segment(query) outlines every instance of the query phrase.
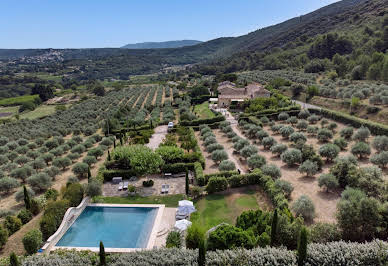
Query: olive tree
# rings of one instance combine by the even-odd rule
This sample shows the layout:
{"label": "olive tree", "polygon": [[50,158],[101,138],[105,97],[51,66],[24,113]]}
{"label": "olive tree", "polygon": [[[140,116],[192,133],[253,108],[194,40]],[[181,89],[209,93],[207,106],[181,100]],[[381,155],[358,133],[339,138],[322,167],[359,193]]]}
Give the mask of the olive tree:
{"label": "olive tree", "polygon": [[353,135],[353,131],[354,131],[353,127],[347,127],[343,128],[340,132],[340,136],[346,139],[351,139]]}
{"label": "olive tree", "polygon": [[370,130],[366,127],[360,127],[354,134],[353,139],[357,141],[360,141],[365,142],[370,135]]}
{"label": "olive tree", "polygon": [[347,148],[348,142],[344,139],[346,138],[340,137],[333,140],[335,141],[333,143],[338,146],[341,150],[345,150]]}
{"label": "olive tree", "polygon": [[276,144],[276,140],[272,137],[265,137],[261,142],[264,148],[264,149],[269,150],[272,146]]}
{"label": "olive tree", "polygon": [[281,173],[280,168],[273,164],[266,164],[262,166],[261,165],[261,170],[264,175],[267,175],[273,178],[273,179],[277,179],[281,177]]}
{"label": "olive tree", "polygon": [[309,177],[314,176],[318,171],[318,167],[317,163],[310,160],[306,160],[299,166],[298,170],[302,173],[306,173],[306,176]]}
{"label": "olive tree", "polygon": [[311,115],[309,111],[307,109],[303,109],[299,112],[298,117],[298,118],[302,119],[306,119]]}
{"label": "olive tree", "polygon": [[325,158],[327,162],[330,162],[337,157],[340,151],[340,149],[337,145],[329,143],[324,145],[322,145],[319,149],[319,155]]}
{"label": "olive tree", "polygon": [[258,154],[253,154],[255,155],[250,156],[247,160],[248,167],[251,169],[254,169],[259,168],[266,164],[266,159],[262,156]]}
{"label": "olive tree", "polygon": [[210,153],[211,153],[216,150],[222,150],[224,149],[223,145],[222,145],[218,143],[213,143],[215,144],[212,144],[206,147],[206,150]]}
{"label": "olive tree", "polygon": [[[17,202],[21,202],[23,201],[25,197],[24,192],[24,188],[22,188],[16,192],[15,195],[15,199]],[[29,195],[31,198],[35,196],[35,192],[30,188],[27,188],[27,191]]]}
{"label": "olive tree", "polygon": [[322,142],[328,142],[331,138],[332,140],[333,135],[332,131],[329,131],[331,130],[324,128],[322,128],[318,130],[317,135],[317,139]]}
{"label": "olive tree", "polygon": [[20,185],[18,181],[16,179],[9,177],[4,177],[0,179],[0,193],[10,193],[12,190]]}
{"label": "olive tree", "polygon": [[289,126],[286,126],[282,127],[279,131],[279,132],[282,136],[283,138],[288,139],[291,134],[295,132],[294,131],[293,127]]}
{"label": "olive tree", "polygon": [[40,158],[44,160],[46,164],[47,165],[54,160],[54,155],[50,153],[46,153],[40,156]]}
{"label": "olive tree", "polygon": [[29,160],[26,156],[20,155],[22,156],[18,156],[14,161],[16,163],[22,166],[28,162]]}
{"label": "olive tree", "polygon": [[37,159],[29,163],[32,168],[38,171],[42,169],[46,166],[46,164],[43,159],[37,158]]}
{"label": "olive tree", "polygon": [[237,140],[239,141],[235,143],[233,147],[237,152],[239,152],[246,146],[250,145],[250,142],[248,140],[244,139],[239,139],[241,140]]}
{"label": "olive tree", "polygon": [[83,162],[89,165],[89,167],[96,163],[97,161],[97,159],[93,156],[86,156],[83,160]]}
{"label": "olive tree", "polygon": [[205,139],[204,142],[204,146],[206,147],[212,144],[218,143],[217,142],[217,141],[215,137],[209,137]]}
{"label": "olive tree", "polygon": [[306,142],[307,140],[306,136],[302,133],[298,132],[293,132],[295,133],[292,133],[289,137],[290,140],[295,143],[301,142],[302,143]]}
{"label": "olive tree", "polygon": [[311,124],[315,124],[319,121],[320,117],[314,114],[312,115],[307,118],[307,121]]}
{"label": "olive tree", "polygon": [[47,173],[42,172],[31,176],[32,177],[27,178],[27,183],[36,191],[44,191],[51,187],[51,183],[52,179]]}
{"label": "olive tree", "polygon": [[242,148],[240,152],[241,156],[242,156],[246,159],[252,156],[253,155],[258,153],[258,148],[256,146],[250,145],[245,146],[243,149]]}
{"label": "olive tree", "polygon": [[379,167],[384,168],[387,166],[388,162],[388,151],[382,151],[382,152],[375,154],[370,158],[371,163],[372,163],[379,166]]}
{"label": "olive tree", "polygon": [[287,150],[281,154],[281,160],[285,163],[290,167],[291,167],[296,164],[301,163],[302,159],[302,154],[300,150],[291,148]]}
{"label": "olive tree", "polygon": [[99,147],[91,149],[90,149],[88,153],[88,156],[93,156],[97,159],[103,155],[104,153],[104,151]]}
{"label": "olive tree", "polygon": [[298,120],[297,117],[293,116],[291,116],[291,117],[287,119],[287,123],[289,123],[293,125],[297,124]]}
{"label": "olive tree", "polygon": [[235,166],[234,162],[233,162],[229,160],[223,160],[219,165],[219,171],[230,171],[235,170],[236,167]]}
{"label": "olive tree", "polygon": [[269,136],[267,132],[263,130],[259,130],[256,134],[256,139],[257,137],[260,141],[261,142],[264,138]]}
{"label": "olive tree", "polygon": [[77,177],[81,179],[81,178],[86,177],[87,174],[89,169],[89,165],[85,163],[77,163],[73,166],[72,171]]}
{"label": "olive tree", "polygon": [[211,155],[212,160],[216,163],[220,163],[220,162],[228,159],[228,154],[223,150],[216,150],[212,152]]}
{"label": "olive tree", "polygon": [[297,199],[292,206],[292,209],[297,217],[300,216],[302,216],[305,220],[312,221],[315,215],[315,209],[314,205],[312,201],[308,196],[304,195],[303,195]]}
{"label": "olive tree", "polygon": [[372,144],[373,148],[377,150],[377,152],[388,151],[388,136],[382,135],[384,136],[376,136],[373,141]]}
{"label": "olive tree", "polygon": [[320,188],[324,187],[326,188],[326,192],[328,192],[331,190],[338,188],[339,184],[337,179],[336,179],[334,175],[330,174],[322,174],[318,179],[318,184]]}
{"label": "olive tree", "polygon": [[282,112],[278,115],[278,120],[283,121],[287,121],[285,120],[289,119],[289,117],[288,113]]}
{"label": "olive tree", "polygon": [[66,157],[60,157],[55,159],[54,159],[52,164],[57,167],[60,168],[62,168],[63,171],[67,169],[66,168],[70,166],[72,163],[70,159]]}
{"label": "olive tree", "polygon": [[285,144],[280,143],[278,144],[277,144],[271,147],[271,149],[270,149],[272,153],[278,156],[279,156],[288,149],[288,146]]}
{"label": "olive tree", "polygon": [[275,186],[275,188],[280,189],[284,194],[286,198],[290,199],[292,193],[294,189],[294,188],[291,183],[285,180],[279,179],[277,179],[274,184]]}
{"label": "olive tree", "polygon": [[353,145],[351,149],[351,153],[355,156],[358,156],[359,159],[361,159],[370,155],[371,153],[371,149],[369,145],[367,143],[360,141]]}
{"label": "olive tree", "polygon": [[271,126],[271,130],[275,133],[278,133],[280,130],[284,125],[280,124],[273,124],[275,125]]}
{"label": "olive tree", "polygon": [[301,131],[305,131],[308,127],[308,122],[305,120],[301,120],[296,124],[296,128],[300,130]]}

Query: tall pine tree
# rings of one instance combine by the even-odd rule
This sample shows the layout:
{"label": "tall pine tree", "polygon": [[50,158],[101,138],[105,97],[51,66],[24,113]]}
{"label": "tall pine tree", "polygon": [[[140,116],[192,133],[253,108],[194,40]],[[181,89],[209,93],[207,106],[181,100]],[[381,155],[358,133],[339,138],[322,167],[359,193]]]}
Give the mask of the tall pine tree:
{"label": "tall pine tree", "polygon": [[106,264],[106,256],[104,246],[102,241],[100,241],[99,254],[100,260],[100,264],[101,266],[105,266]]}
{"label": "tall pine tree", "polygon": [[298,266],[302,266],[306,264],[305,263],[307,255],[307,231],[305,226],[304,225],[301,229],[299,238],[298,243]]}
{"label": "tall pine tree", "polygon": [[278,214],[277,209],[275,209],[272,220],[271,229],[271,240],[270,245],[273,246],[274,246],[274,245],[276,241],[277,226],[278,222]]}
{"label": "tall pine tree", "polygon": [[24,201],[26,209],[29,210],[31,207],[31,201],[30,196],[26,187],[27,186],[23,186],[24,197]]}

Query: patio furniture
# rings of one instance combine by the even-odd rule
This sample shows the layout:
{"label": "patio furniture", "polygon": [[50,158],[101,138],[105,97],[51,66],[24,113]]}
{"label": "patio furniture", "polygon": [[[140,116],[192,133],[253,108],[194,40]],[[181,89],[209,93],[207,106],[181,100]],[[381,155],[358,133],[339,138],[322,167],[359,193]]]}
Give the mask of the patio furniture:
{"label": "patio furniture", "polygon": [[181,220],[180,220],[175,223],[175,228],[176,228],[181,231],[183,231],[188,230],[186,229],[192,225],[192,222],[189,221],[185,219]]}
{"label": "patio furniture", "polygon": [[123,188],[123,182],[120,182],[118,188],[118,190],[122,190]]}
{"label": "patio furniture", "polygon": [[122,182],[122,177],[113,177],[112,179],[112,183],[115,184],[120,184],[118,183]]}
{"label": "patio furniture", "polygon": [[128,180],[132,182],[137,181],[137,177],[135,176],[131,176],[133,177],[129,177],[131,178]]}
{"label": "patio furniture", "polygon": [[169,185],[165,184],[162,185],[161,194],[168,194],[169,190]]}
{"label": "patio furniture", "polygon": [[184,172],[180,173],[178,173],[173,175],[172,177],[175,178],[185,177],[186,175],[186,173]]}
{"label": "patio furniture", "polygon": [[193,206],[181,206],[179,207],[178,208],[178,212],[183,214],[184,213],[188,214],[189,215],[194,212],[196,212],[196,208]]}
{"label": "patio furniture", "polygon": [[166,178],[171,177],[172,177],[172,173],[164,173],[164,177],[168,177]]}
{"label": "patio furniture", "polygon": [[128,189],[129,182],[127,181],[125,181],[123,187],[123,189]]}
{"label": "patio furniture", "polygon": [[179,207],[184,206],[194,206],[192,201],[186,200],[182,200],[178,202],[178,205]]}

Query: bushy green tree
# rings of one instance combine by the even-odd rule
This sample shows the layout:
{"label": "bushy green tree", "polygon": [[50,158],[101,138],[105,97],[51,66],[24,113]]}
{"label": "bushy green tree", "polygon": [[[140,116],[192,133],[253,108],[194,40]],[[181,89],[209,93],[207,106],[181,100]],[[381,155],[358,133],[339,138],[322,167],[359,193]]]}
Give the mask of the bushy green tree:
{"label": "bushy green tree", "polygon": [[25,251],[26,249],[27,254],[31,255],[37,252],[39,248],[42,243],[42,234],[39,230],[35,229],[33,229],[25,234],[22,240]]}
{"label": "bushy green tree", "polygon": [[214,162],[219,164],[220,162],[228,159],[228,154],[223,150],[216,150],[211,153],[211,157]]}
{"label": "bushy green tree", "polygon": [[4,177],[0,179],[0,193],[10,193],[12,190],[13,189],[19,186],[19,182],[15,179],[10,177]]}
{"label": "bushy green tree", "polygon": [[360,127],[354,134],[353,139],[357,141],[360,141],[365,142],[370,135],[370,130],[366,127]]}
{"label": "bushy green tree", "polygon": [[16,232],[22,227],[22,223],[20,219],[15,216],[7,215],[9,216],[6,216],[3,224],[6,229],[8,230],[10,236]]}
{"label": "bushy green tree", "polygon": [[328,144],[322,145],[319,150],[319,154],[323,157],[326,158],[327,161],[330,162],[335,158],[337,157],[340,151],[340,149],[337,145],[329,143]]}
{"label": "bushy green tree", "polygon": [[336,189],[339,185],[338,181],[337,180],[334,175],[330,174],[323,174],[319,177],[318,182],[319,187],[324,187],[326,188],[326,192],[328,192],[331,190]]}
{"label": "bushy green tree", "polygon": [[249,168],[252,169],[259,168],[266,164],[266,159],[262,156],[258,154],[255,154],[248,158],[247,163]]}
{"label": "bushy green tree", "polygon": [[312,201],[308,196],[304,195],[303,195],[297,199],[293,204],[292,206],[292,210],[294,211],[296,216],[302,216],[305,220],[309,220],[310,221],[314,218],[315,214],[315,209],[314,205]]}
{"label": "bushy green tree", "polygon": [[302,154],[300,150],[296,149],[289,149],[287,150],[281,154],[281,158],[284,163],[285,163],[290,167],[291,167],[296,164],[301,163],[302,159]]}
{"label": "bushy green tree", "polygon": [[282,127],[279,131],[283,138],[288,139],[291,134],[294,133],[294,129],[290,126],[285,126],[283,127]]}
{"label": "bushy green tree", "polygon": [[372,144],[373,148],[377,150],[378,152],[387,151],[388,151],[388,136],[382,135],[384,136],[376,136],[373,141]]}
{"label": "bushy green tree", "polygon": [[226,178],[224,177],[211,177],[208,182],[207,187],[206,185],[206,190],[208,193],[212,193],[226,190],[228,186],[228,183]]}
{"label": "bushy green tree", "polygon": [[299,166],[298,170],[302,173],[306,173],[306,176],[314,176],[318,171],[318,167],[316,163],[312,161],[308,160],[306,160]]}
{"label": "bushy green tree", "polygon": [[371,149],[369,145],[367,143],[360,141],[353,145],[351,149],[351,153],[356,156],[358,156],[359,159],[361,159],[370,155],[371,153]]}
{"label": "bushy green tree", "polygon": [[254,247],[254,241],[251,235],[247,232],[237,227],[230,225],[221,225],[215,230],[209,234],[208,243],[208,250],[218,250],[231,249],[240,247],[250,249]]}
{"label": "bushy green tree", "polygon": [[388,151],[384,151],[377,154],[374,154],[370,159],[371,163],[375,164],[384,169],[387,166],[388,162]]}
{"label": "bushy green tree", "polygon": [[167,236],[166,243],[166,247],[169,248],[180,248],[182,244],[181,243],[181,233],[177,231],[171,231]]}
{"label": "bushy green tree", "polygon": [[52,182],[52,178],[46,173],[42,173],[44,172],[30,176],[32,177],[27,178],[27,182],[34,190],[39,191],[44,191],[48,189],[51,186]]}
{"label": "bushy green tree", "polygon": [[221,163],[219,165],[219,170],[222,171],[231,171],[236,169],[234,162],[227,160],[223,160],[225,161],[221,161]]}
{"label": "bushy green tree", "polygon": [[186,244],[186,248],[192,249],[196,249],[199,248],[200,242],[203,238],[204,239],[205,234],[205,230],[199,225],[194,223],[194,224],[187,229],[186,240],[185,238]]}
{"label": "bushy green tree", "polygon": [[243,149],[240,150],[241,157],[242,156],[246,159],[258,153],[258,148],[256,146],[250,145],[245,146]]}
{"label": "bushy green tree", "polygon": [[277,144],[271,147],[271,149],[270,149],[272,153],[278,156],[279,156],[288,149],[288,146],[285,144],[280,143],[278,144]]}
{"label": "bushy green tree", "polygon": [[318,130],[317,135],[318,140],[322,142],[328,142],[331,138],[332,140],[333,134],[330,130],[325,128],[322,128]]}

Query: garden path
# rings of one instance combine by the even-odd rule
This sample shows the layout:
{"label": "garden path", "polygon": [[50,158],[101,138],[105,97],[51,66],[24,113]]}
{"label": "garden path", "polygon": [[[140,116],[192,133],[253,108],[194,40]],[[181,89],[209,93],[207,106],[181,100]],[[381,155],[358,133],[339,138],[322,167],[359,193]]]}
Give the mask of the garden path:
{"label": "garden path", "polygon": [[163,125],[155,128],[155,132],[154,133],[150,139],[148,144],[146,144],[146,146],[154,150],[155,150],[164,139],[168,132],[168,128],[167,125]]}

